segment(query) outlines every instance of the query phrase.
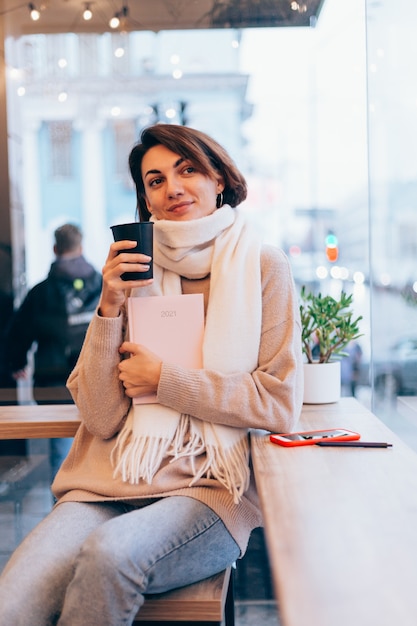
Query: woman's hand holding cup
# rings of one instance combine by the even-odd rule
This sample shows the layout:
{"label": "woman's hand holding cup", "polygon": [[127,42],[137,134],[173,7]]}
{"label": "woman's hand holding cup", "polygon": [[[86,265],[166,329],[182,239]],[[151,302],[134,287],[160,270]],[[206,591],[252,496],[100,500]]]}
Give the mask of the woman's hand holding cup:
{"label": "woman's hand holding cup", "polygon": [[[152,266],[152,256],[136,251],[138,245],[137,241],[129,240],[122,240],[111,244],[108,256],[105,264],[102,270],[103,280],[103,284],[99,307],[100,314],[104,317],[117,317],[120,313],[120,309],[124,305],[128,290],[135,287],[148,285],[153,281],[152,277],[148,278],[150,270]],[[130,280],[130,274],[134,277]]]}

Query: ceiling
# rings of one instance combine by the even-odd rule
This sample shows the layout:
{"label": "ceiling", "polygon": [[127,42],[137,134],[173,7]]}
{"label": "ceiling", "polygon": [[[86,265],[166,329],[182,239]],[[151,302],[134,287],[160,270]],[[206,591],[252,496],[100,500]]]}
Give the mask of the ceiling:
{"label": "ceiling", "polygon": [[[152,31],[209,28],[294,27],[309,27],[312,19],[317,19],[324,0],[224,0],[93,0],[89,3],[82,0],[36,0],[26,3],[19,0],[0,0],[0,14],[4,19],[4,28],[5,36],[16,36],[24,34],[73,32],[82,33],[98,33],[110,31],[109,21],[116,13],[122,18],[118,30],[147,30]],[[30,9],[31,5],[40,11],[39,21],[33,21],[30,17]],[[83,19],[83,13],[88,4],[93,16],[88,22]]]}

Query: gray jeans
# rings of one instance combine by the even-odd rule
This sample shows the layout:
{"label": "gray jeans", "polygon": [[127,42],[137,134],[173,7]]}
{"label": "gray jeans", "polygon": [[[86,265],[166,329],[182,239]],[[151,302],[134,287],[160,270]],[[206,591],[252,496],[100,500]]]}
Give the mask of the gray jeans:
{"label": "gray jeans", "polygon": [[208,507],[190,497],[167,497],[142,508],[133,508],[121,503],[63,503],[54,509],[25,539],[12,556],[0,578],[0,626],[97,626],[113,626],[130,625],[143,602],[143,593],[156,593],[189,584],[217,573],[233,563],[239,557],[239,548],[217,515]]}

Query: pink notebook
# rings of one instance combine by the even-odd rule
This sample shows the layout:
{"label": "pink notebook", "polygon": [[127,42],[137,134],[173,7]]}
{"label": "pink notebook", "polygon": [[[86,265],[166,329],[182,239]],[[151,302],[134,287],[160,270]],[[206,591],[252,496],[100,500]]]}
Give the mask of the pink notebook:
{"label": "pink notebook", "polygon": [[[183,294],[172,296],[128,297],[128,311],[130,340],[135,343],[142,344],[161,357],[162,360],[188,368],[199,368],[203,367],[202,356],[202,350],[204,331],[204,303],[203,294]],[[157,403],[155,394],[135,398],[133,402],[138,404]]]}

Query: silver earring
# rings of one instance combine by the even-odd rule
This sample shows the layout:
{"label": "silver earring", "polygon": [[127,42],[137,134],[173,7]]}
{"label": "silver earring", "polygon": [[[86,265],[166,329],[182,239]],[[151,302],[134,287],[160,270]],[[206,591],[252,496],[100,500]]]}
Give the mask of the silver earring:
{"label": "silver earring", "polygon": [[223,205],[223,193],[221,192],[217,195],[216,200],[216,208],[221,208]]}

